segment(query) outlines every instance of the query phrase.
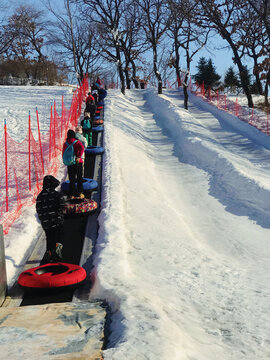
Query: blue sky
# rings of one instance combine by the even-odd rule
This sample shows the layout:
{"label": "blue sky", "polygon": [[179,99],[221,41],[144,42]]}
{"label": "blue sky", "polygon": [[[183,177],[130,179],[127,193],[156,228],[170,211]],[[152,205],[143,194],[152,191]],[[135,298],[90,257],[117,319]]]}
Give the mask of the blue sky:
{"label": "blue sky", "polygon": [[[235,71],[239,71],[236,66],[232,60],[232,50],[228,49],[227,42],[221,39],[219,35],[214,35],[211,39],[207,48],[200,50],[198,54],[195,55],[191,64],[191,74],[194,75],[197,71],[196,66],[201,56],[207,59],[211,58],[215,67],[217,72],[223,79],[226,72],[230,66],[234,67]],[[42,4],[42,0],[10,0],[10,8],[14,8],[17,6],[24,4],[33,4],[37,8],[44,8]],[[51,0],[51,3],[55,5],[59,10],[63,5],[63,0]],[[243,63],[251,69],[252,64],[249,60]]]}

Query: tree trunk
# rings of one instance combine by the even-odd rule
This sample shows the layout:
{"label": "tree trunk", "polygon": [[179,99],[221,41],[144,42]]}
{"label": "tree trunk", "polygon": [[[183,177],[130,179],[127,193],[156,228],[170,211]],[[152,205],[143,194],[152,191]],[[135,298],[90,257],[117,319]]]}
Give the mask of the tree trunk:
{"label": "tree trunk", "polygon": [[180,63],[180,58],[178,42],[177,35],[174,39],[175,56],[175,65],[176,75],[176,79],[178,87],[180,86],[180,81],[181,77],[179,65]]}
{"label": "tree trunk", "polygon": [[126,67],[124,71],[126,80],[127,88],[128,89],[130,89],[131,85],[130,79],[129,76],[129,72],[127,68]]}
{"label": "tree trunk", "polygon": [[[73,57],[74,69],[77,75],[77,71],[76,54],[76,49],[74,37],[73,28],[72,17],[69,5],[69,0],[67,0],[66,4],[67,8],[68,15],[70,24],[70,30],[72,42]],[[77,77],[78,82],[80,83],[80,79],[81,78]]]}
{"label": "tree trunk", "polygon": [[160,74],[158,70],[157,63],[157,54],[156,47],[154,44],[153,49],[153,62],[154,72],[156,77],[158,81],[158,94],[162,94],[162,79]]}
{"label": "tree trunk", "polygon": [[269,106],[268,95],[268,89],[270,82],[270,69],[267,74],[264,93],[265,102],[264,100],[265,106],[269,107],[267,106]]}
{"label": "tree trunk", "polygon": [[187,111],[188,109],[188,89],[187,91],[188,86],[188,82],[190,71],[190,65],[191,61],[188,48],[187,50],[186,48],[186,58],[187,72],[186,72],[183,86],[184,96],[184,107]]}
{"label": "tree trunk", "polygon": [[122,66],[120,50],[118,45],[115,45],[116,50],[117,66],[118,71],[120,79],[121,85],[121,91],[124,96],[125,94],[125,80]]}
{"label": "tree trunk", "polygon": [[259,94],[259,95],[263,95],[263,91],[262,86],[260,79],[259,74],[255,74],[255,79]]}
{"label": "tree trunk", "polygon": [[186,72],[185,78],[184,85],[183,83],[184,99],[184,107],[187,111],[188,109],[188,92],[187,90],[188,86],[187,81],[188,83],[188,75]]}
{"label": "tree trunk", "polygon": [[244,68],[240,57],[239,56],[237,49],[234,43],[231,38],[230,33],[225,29],[220,29],[221,36],[228,42],[233,52],[234,56],[234,61],[238,67],[241,83],[243,89],[246,95],[248,102],[248,106],[253,109],[253,102],[250,90],[248,85],[247,80],[244,74]]}
{"label": "tree trunk", "polygon": [[122,63],[118,64],[118,71],[120,79],[121,85],[121,91],[124,96],[125,94],[125,80],[121,64]]}
{"label": "tree trunk", "polygon": [[132,69],[132,80],[136,89],[140,88],[139,87],[139,85],[136,74],[136,66],[134,61],[132,60],[131,59]]}
{"label": "tree trunk", "polygon": [[244,69],[241,61],[239,57],[238,58],[237,60],[235,57],[235,61],[238,67],[241,81],[242,86],[247,98],[248,102],[248,106],[251,108],[253,108],[253,102],[251,93],[244,74]]}

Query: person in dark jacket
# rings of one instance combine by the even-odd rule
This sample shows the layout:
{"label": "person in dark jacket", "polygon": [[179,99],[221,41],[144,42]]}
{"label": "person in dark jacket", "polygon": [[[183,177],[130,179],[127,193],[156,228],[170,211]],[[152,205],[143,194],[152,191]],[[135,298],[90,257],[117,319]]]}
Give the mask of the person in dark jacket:
{"label": "person in dark jacket", "polygon": [[95,99],[92,95],[91,97],[86,103],[85,112],[84,110],[84,115],[86,116],[90,114],[90,117],[92,121],[94,120],[96,112],[97,107],[95,101]]}
{"label": "person in dark jacket", "polygon": [[99,100],[99,101],[103,101],[106,96],[107,96],[107,91],[105,89],[101,88],[98,90]]}
{"label": "person in dark jacket", "polygon": [[71,144],[75,141],[77,142],[73,144],[74,148],[74,152],[76,160],[76,162],[74,165],[70,165],[67,167],[69,180],[70,182],[70,187],[69,189],[71,198],[73,198],[77,196],[76,188],[75,184],[77,181],[77,189],[79,198],[83,199],[86,197],[83,193],[83,181],[82,177],[83,169],[83,163],[84,147],[81,141],[77,140],[75,137],[76,135],[74,130],[70,129],[69,129],[67,133],[67,138],[63,146],[63,150],[62,153],[63,155],[65,151],[69,144]]}
{"label": "person in dark jacket", "polygon": [[59,186],[60,182],[56,178],[51,175],[46,175],[43,180],[43,187],[42,191],[38,194],[36,202],[36,210],[42,226],[45,232],[46,236],[46,252],[43,261],[43,263],[58,261],[62,261],[62,250],[63,246],[62,244],[63,230],[64,218],[63,214],[64,204],[64,198],[62,193],[55,190],[55,188]]}

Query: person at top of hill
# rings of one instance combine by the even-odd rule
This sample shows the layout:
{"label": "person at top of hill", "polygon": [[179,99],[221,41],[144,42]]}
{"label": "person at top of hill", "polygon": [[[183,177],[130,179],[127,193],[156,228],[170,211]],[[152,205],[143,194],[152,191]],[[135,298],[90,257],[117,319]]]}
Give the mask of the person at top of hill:
{"label": "person at top of hill", "polygon": [[94,92],[98,94],[97,96],[93,94],[93,95],[95,98],[96,103],[98,103],[100,101],[104,100],[104,99],[107,95],[107,91],[102,87],[102,83],[100,79],[98,77],[96,81],[92,86],[92,93],[94,93]]}
{"label": "person at top of hill", "polygon": [[[69,145],[73,146],[74,152],[74,163],[67,166],[69,180],[70,182],[69,193],[71,198],[75,198],[78,195],[79,198],[84,199],[82,174],[83,172],[83,163],[84,147],[81,141],[76,139],[76,135],[73,129],[69,129],[67,133],[67,137],[65,142],[63,145],[62,155],[64,160],[64,154],[67,149]],[[77,192],[75,184],[77,181]]]}
{"label": "person at top of hill", "polygon": [[101,87],[101,81],[98,77],[97,79],[93,85],[91,87],[92,92],[91,90],[91,92],[93,96],[95,99],[95,103],[97,104],[99,100],[99,90]]}
{"label": "person at top of hill", "polygon": [[56,178],[51,175],[46,175],[43,179],[43,187],[42,191],[38,194],[36,202],[36,210],[43,229],[46,235],[46,250],[45,255],[41,263],[56,262],[62,260],[62,252],[63,244],[62,246],[63,232],[64,217],[63,215],[64,203],[64,198],[62,193],[54,189],[59,186],[60,182]]}
{"label": "person at top of hill", "polygon": [[100,79],[98,77],[97,79],[93,85],[91,87],[92,92],[94,90],[99,90],[100,86],[101,88],[102,83]]}

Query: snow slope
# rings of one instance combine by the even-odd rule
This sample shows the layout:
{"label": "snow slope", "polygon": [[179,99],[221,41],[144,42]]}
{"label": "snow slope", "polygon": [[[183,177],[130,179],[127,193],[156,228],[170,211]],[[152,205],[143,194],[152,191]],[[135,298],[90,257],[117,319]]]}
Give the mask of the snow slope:
{"label": "snow slope", "polygon": [[92,297],[106,298],[112,305],[114,312],[109,349],[105,351],[105,359],[266,359],[268,355],[270,328],[267,320],[269,316],[269,202],[269,139],[255,129],[191,96],[190,113],[182,109],[183,97],[178,91],[165,91],[163,96],[157,96],[153,90],[140,91],[132,90],[124,97],[118,93],[111,93],[106,105],[106,113],[104,173],[104,188],[100,223],[101,227],[95,263],[97,280]]}
{"label": "snow slope", "polygon": [[[268,359],[270,355],[269,297],[270,293],[269,268],[270,261],[269,170],[270,140],[265,134],[191,95],[189,112],[183,109],[183,96],[180,90],[167,90],[159,97],[154,89],[131,90],[124,96],[117,90],[110,90],[106,99],[105,114],[102,208],[99,218],[100,228],[94,263],[95,280],[91,298],[107,299],[112,309],[112,319],[108,347],[104,352],[104,359],[153,360],[181,359],[212,360]],[[19,234],[32,215],[25,212],[19,227],[16,222],[6,238],[9,245],[6,249],[9,283],[18,271],[19,258],[18,247],[22,259],[27,250],[22,241],[30,228]]]}

